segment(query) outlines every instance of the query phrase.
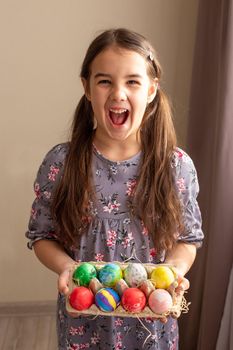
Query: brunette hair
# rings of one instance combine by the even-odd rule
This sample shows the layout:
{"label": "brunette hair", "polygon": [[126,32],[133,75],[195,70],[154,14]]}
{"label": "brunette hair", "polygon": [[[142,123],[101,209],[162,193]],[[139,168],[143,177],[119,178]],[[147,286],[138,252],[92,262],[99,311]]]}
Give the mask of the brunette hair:
{"label": "brunette hair", "polygon": [[[180,202],[175,188],[171,165],[172,159],[176,145],[176,137],[169,103],[160,86],[155,98],[147,107],[144,115],[139,133],[141,142],[142,156],[137,183],[132,201],[132,213],[141,219],[153,239],[155,246],[158,250],[171,248],[175,243],[177,235],[182,229],[182,212]],[[93,112],[91,104],[87,98],[83,95],[76,109],[73,122],[71,139],[69,149],[64,168],[64,173],[57,188],[52,205],[52,211],[57,227],[57,234],[61,242],[68,247],[77,244],[77,240],[87,227],[91,219],[89,205],[89,200],[94,197],[91,169],[94,128]],[[97,55],[104,50],[112,46],[137,52],[144,57],[148,67],[147,71],[150,78],[161,80],[161,68],[153,48],[149,42],[141,35],[132,31],[120,28],[105,31],[94,39],[88,49],[82,65],[80,76],[88,81],[90,77],[90,70],[91,64]]]}

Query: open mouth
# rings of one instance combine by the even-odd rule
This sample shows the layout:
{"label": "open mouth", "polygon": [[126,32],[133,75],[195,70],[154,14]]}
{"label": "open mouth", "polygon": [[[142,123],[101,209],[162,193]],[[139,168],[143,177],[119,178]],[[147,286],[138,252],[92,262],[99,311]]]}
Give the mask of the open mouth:
{"label": "open mouth", "polygon": [[109,109],[109,116],[111,120],[114,125],[123,125],[126,121],[129,115],[129,111],[126,109]]}

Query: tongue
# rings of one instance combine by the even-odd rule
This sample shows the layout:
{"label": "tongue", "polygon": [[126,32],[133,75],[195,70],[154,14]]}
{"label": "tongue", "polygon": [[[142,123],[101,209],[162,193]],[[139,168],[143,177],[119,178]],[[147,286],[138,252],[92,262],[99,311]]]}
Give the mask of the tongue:
{"label": "tongue", "polygon": [[110,117],[113,123],[113,124],[118,125],[123,125],[127,118],[127,112],[121,113],[115,113],[110,111]]}

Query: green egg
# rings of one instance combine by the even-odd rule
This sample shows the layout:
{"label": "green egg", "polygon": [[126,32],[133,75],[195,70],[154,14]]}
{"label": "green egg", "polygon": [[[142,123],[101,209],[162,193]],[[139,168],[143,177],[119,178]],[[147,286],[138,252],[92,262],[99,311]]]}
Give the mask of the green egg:
{"label": "green egg", "polygon": [[97,275],[96,269],[95,268],[92,264],[88,263],[84,263],[82,264],[76,268],[73,274],[73,279],[74,283],[80,286],[88,286],[92,278],[96,277]]}

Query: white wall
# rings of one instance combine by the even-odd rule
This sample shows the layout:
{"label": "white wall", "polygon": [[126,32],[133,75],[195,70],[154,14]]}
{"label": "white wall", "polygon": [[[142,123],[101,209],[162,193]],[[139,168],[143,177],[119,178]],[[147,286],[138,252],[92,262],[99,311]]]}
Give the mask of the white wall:
{"label": "white wall", "polygon": [[79,69],[88,44],[101,29],[124,26],[139,32],[148,37],[157,49],[165,73],[163,85],[174,102],[176,123],[180,142],[184,144],[185,137],[193,51],[198,0],[84,0],[70,0],[66,1],[56,0],[45,1],[25,0],[9,0],[1,4],[0,13],[0,41],[1,45],[0,66],[0,75],[1,79],[0,96],[1,100],[0,109],[1,193],[0,210],[1,214],[0,275],[1,281],[0,302],[52,300],[56,298],[56,276],[41,265],[36,259],[33,253],[26,248],[26,240],[24,236],[27,226],[31,202],[33,198],[32,185],[38,167],[44,155],[51,146],[65,140],[74,109],[82,92],[79,80]]}

